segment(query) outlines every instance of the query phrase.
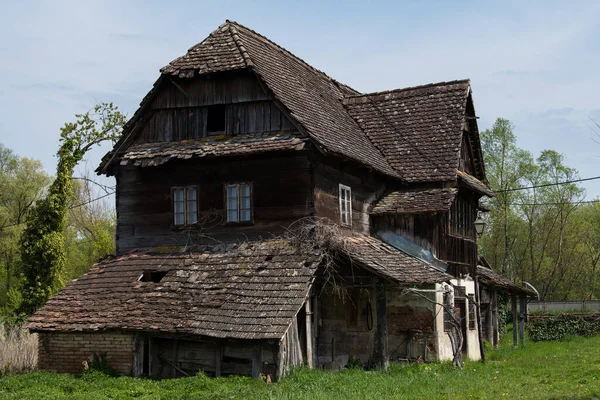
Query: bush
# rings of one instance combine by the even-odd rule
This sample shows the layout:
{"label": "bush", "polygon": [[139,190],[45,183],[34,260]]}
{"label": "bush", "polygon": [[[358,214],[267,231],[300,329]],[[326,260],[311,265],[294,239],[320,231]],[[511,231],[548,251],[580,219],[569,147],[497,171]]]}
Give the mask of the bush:
{"label": "bush", "polygon": [[600,314],[587,314],[587,315],[563,313],[558,315],[534,315],[530,316],[530,321],[528,325],[529,335],[530,339],[535,342],[540,341],[559,341],[563,340],[568,336],[592,336],[600,333]]}

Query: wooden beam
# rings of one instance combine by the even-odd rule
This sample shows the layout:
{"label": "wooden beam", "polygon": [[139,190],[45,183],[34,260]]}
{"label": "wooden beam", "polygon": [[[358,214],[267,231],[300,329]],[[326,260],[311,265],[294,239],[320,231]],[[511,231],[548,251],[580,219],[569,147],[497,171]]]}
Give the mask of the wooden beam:
{"label": "wooden beam", "polygon": [[520,314],[519,312],[520,322],[519,337],[521,345],[525,345],[525,323],[527,311],[527,304],[526,297],[522,296],[520,298]]}
{"label": "wooden beam", "polygon": [[378,284],[376,288],[376,316],[377,320],[375,357],[375,361],[383,370],[387,371],[389,365],[388,354],[387,320],[387,309],[386,311],[387,302],[385,288],[384,284]]}
{"label": "wooden beam", "polygon": [[279,344],[279,348],[277,353],[276,366],[277,370],[275,378],[277,382],[279,380],[283,377],[285,370],[285,361],[286,357],[285,353],[287,338],[287,333]]}
{"label": "wooden beam", "polygon": [[497,292],[494,288],[492,295],[492,344],[494,348],[497,348],[499,344],[499,334],[498,315]]}
{"label": "wooden beam", "polygon": [[310,295],[305,302],[305,310],[306,318],[305,316],[306,332],[306,358],[307,364],[309,368],[314,368],[313,361],[313,352],[312,343],[313,339],[312,330],[312,321],[311,302]]}
{"label": "wooden beam", "polygon": [[511,297],[511,302],[513,325],[513,345],[516,346],[518,345],[518,338],[519,322],[519,318],[517,308],[517,299],[516,295],[512,294]]}

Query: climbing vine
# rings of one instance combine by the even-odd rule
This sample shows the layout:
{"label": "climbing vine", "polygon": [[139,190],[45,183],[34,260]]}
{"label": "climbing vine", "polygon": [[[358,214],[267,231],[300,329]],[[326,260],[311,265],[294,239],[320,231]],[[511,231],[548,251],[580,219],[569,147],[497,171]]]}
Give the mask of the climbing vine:
{"label": "climbing vine", "polygon": [[64,231],[69,198],[73,189],[71,180],[75,167],[92,147],[105,140],[116,141],[120,135],[126,120],[124,115],[111,103],[100,103],[84,114],[77,114],[75,122],[66,123],[61,130],[59,149],[57,153],[58,161],[56,176],[48,190],[47,196],[34,205],[27,216],[27,224],[20,238],[20,247],[22,263],[22,271],[24,278],[22,312],[30,314],[45,303],[49,297],[63,286],[62,276],[66,260]]}

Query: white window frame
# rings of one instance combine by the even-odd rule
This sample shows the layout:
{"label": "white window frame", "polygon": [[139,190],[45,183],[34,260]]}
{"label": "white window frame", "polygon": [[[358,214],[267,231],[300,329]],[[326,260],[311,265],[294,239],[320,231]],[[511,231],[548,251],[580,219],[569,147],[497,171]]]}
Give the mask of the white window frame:
{"label": "white window frame", "polygon": [[[225,221],[229,224],[244,224],[253,223],[254,214],[253,211],[253,185],[248,182],[241,182],[237,183],[224,184],[225,210]],[[236,195],[236,205],[235,209],[231,209],[230,206],[229,189],[234,187]],[[241,190],[243,187],[247,187],[249,192],[249,196],[241,196]],[[231,212],[236,212],[236,219],[230,219]],[[243,201],[248,198],[248,207],[244,207]],[[249,218],[243,220],[244,212],[248,213]]]}
{"label": "white window frame", "polygon": [[[198,186],[188,186],[184,187],[171,187],[172,199],[173,225],[179,227],[197,224],[199,215],[199,190]],[[176,203],[183,202],[183,212],[177,212]],[[183,195],[183,201],[178,201],[176,197],[176,192],[182,191]],[[183,215],[183,223],[178,223],[177,219],[179,215]],[[195,192],[195,199],[190,199],[190,193]],[[195,202],[195,207],[191,209],[190,204]],[[193,217],[195,214],[195,220]]]}
{"label": "white window frame", "polygon": [[350,187],[339,183],[339,204],[340,220],[340,224],[346,226],[352,226],[352,193]]}

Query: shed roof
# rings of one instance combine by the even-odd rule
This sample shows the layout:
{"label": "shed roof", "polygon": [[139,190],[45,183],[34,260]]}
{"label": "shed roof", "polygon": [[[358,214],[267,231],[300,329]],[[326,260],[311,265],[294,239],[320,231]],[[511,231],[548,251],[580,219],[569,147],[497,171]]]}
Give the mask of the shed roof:
{"label": "shed roof", "polygon": [[[113,329],[199,335],[220,338],[259,339],[281,339],[306,297],[320,259],[314,254],[300,253],[283,239],[263,242],[247,243],[236,246],[209,246],[202,252],[187,254],[168,254],[136,253],[108,259],[97,264],[86,274],[70,283],[29,319],[25,326],[33,331],[89,331]],[[146,271],[152,270],[167,272],[160,282],[141,282],[137,279]]]}
{"label": "shed roof", "polygon": [[351,260],[366,268],[376,274],[400,284],[419,284],[436,283],[448,281],[453,278],[426,262],[413,257],[374,237],[360,234],[355,234],[344,238],[344,244],[341,251],[345,253]]}
{"label": "shed roof", "polygon": [[479,193],[489,197],[493,197],[494,193],[487,184],[481,181],[475,177],[465,172],[459,170],[457,173],[458,179],[470,188]]}
{"label": "shed roof", "polygon": [[537,293],[529,288],[519,286],[505,277],[497,273],[490,268],[482,266],[477,266],[477,275],[480,283],[486,286],[499,289],[511,293],[533,297],[537,297]]}
{"label": "shed roof", "polygon": [[458,190],[454,188],[435,188],[433,189],[408,189],[390,192],[382,197],[375,205],[369,214],[373,215],[394,214],[409,214],[430,213],[443,212],[449,210]]}

